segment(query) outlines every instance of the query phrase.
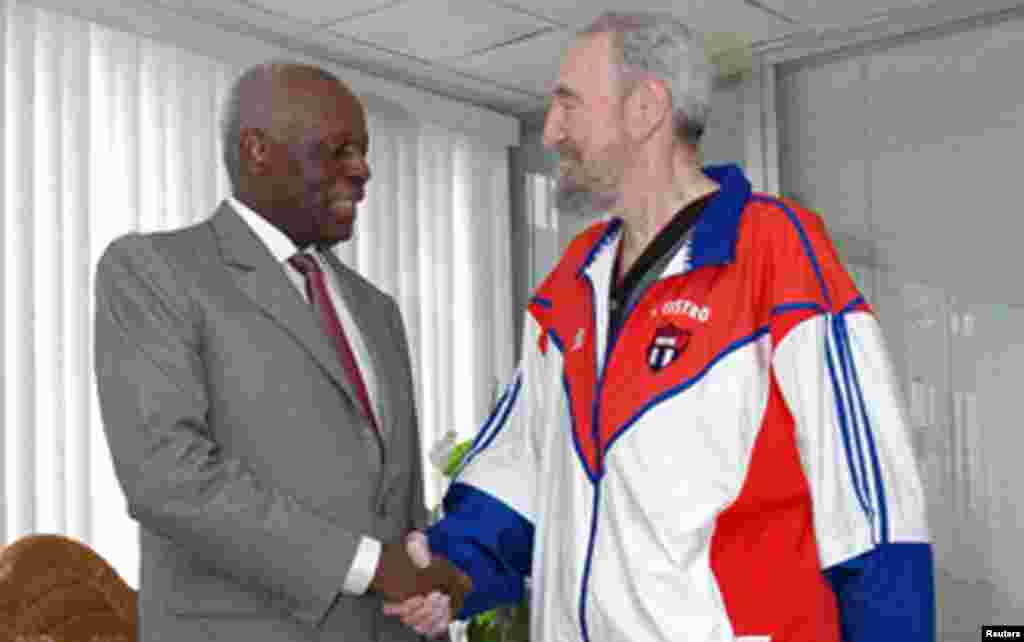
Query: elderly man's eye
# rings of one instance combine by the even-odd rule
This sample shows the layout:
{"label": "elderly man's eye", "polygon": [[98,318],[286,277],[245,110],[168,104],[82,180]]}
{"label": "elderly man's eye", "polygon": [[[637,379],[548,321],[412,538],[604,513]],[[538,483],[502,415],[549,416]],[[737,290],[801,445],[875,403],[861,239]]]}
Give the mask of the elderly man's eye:
{"label": "elderly man's eye", "polygon": [[556,100],[561,107],[565,110],[572,110],[578,107],[580,102],[579,99],[573,96],[559,96]]}

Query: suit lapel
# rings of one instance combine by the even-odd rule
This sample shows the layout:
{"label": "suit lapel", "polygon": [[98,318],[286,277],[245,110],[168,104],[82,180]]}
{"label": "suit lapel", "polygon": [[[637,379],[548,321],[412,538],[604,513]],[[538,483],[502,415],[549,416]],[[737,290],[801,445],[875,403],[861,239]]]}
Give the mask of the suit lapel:
{"label": "suit lapel", "polygon": [[242,291],[264,312],[306,349],[327,375],[352,402],[356,408],[360,407],[354,387],[345,374],[335,349],[309,306],[286,275],[283,269],[241,217],[225,202],[210,220],[219,242],[223,259]]}
{"label": "suit lapel", "polygon": [[365,296],[365,291],[358,287],[358,277],[331,252],[327,250],[324,254],[336,274],[339,293],[356,325],[372,361],[373,370],[376,376],[377,392],[375,403],[375,410],[382,436],[386,438],[391,435],[392,420],[391,411],[394,407],[395,401],[391,395],[393,389],[386,374],[397,370],[387,361],[395,347],[390,344],[392,339],[383,321],[388,318],[389,311],[380,309],[371,298]]}

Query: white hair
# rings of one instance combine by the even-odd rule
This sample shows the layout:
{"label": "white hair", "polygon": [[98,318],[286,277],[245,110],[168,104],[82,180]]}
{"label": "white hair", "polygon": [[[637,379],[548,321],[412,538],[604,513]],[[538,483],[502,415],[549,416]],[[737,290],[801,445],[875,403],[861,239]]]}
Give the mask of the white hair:
{"label": "white hair", "polygon": [[636,75],[650,76],[664,82],[669,92],[672,108],[673,129],[677,139],[695,145],[699,142],[708,120],[713,79],[712,67],[708,61],[699,35],[670,15],[651,13],[629,13],[605,12],[583,31],[580,35],[612,34],[616,55],[620,56],[620,77],[625,80],[622,95],[628,95],[636,85]]}

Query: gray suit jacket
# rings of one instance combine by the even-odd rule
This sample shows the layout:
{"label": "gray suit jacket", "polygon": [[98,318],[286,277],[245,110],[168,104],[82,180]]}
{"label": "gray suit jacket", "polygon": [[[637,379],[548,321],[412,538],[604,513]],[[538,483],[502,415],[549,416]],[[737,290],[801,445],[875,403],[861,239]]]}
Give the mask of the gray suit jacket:
{"label": "gray suit jacket", "polygon": [[340,290],[372,354],[379,381],[376,403],[382,438],[371,427],[317,317],[267,249],[239,215],[225,202],[209,220],[184,229],[147,235],[129,234],[114,241],[103,254],[96,272],[95,365],[102,417],[117,476],[127,500],[127,510],[140,526],[139,638],[145,641],[404,641],[421,639],[395,619],[382,615],[380,599],[369,596],[352,597],[340,592],[363,533],[387,542],[426,524],[420,442],[414,404],[412,374],[403,324],[395,301],[335,260]]}

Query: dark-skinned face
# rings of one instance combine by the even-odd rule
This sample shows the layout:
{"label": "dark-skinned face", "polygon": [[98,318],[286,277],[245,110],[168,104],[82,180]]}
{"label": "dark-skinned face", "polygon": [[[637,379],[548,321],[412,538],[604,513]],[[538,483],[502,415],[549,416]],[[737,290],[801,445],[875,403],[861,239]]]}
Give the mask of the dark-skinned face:
{"label": "dark-skinned face", "polygon": [[367,162],[368,137],[364,110],[358,99],[339,83],[320,78],[291,79],[285,88],[276,90],[272,127],[254,133],[263,144],[259,162],[252,162],[252,189],[261,214],[288,236],[299,248],[314,244],[330,246],[351,239],[359,202],[364,198],[364,186],[371,176]]}

